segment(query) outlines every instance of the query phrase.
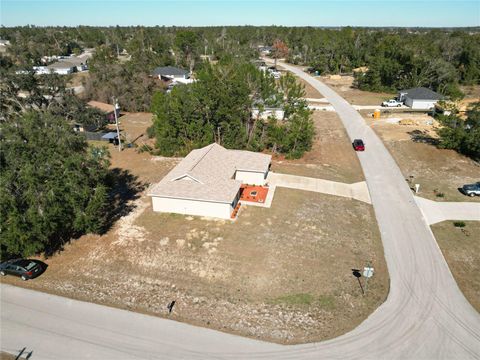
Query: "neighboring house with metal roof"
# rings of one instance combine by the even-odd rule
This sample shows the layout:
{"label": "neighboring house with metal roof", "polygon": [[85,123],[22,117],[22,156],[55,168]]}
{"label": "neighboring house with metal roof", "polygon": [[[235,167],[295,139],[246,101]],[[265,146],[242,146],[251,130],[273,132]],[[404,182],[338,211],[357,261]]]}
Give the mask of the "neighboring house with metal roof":
{"label": "neighboring house with metal roof", "polygon": [[157,77],[162,80],[166,80],[183,79],[189,79],[190,75],[191,74],[187,71],[176,67],[168,66],[164,66],[166,67],[158,67],[153,70],[152,75],[152,76]]}
{"label": "neighboring house with metal roof", "polygon": [[440,100],[444,99],[443,96],[427,88],[423,87],[413,88],[399,91],[398,100],[403,101],[405,105],[413,109],[419,109],[430,110],[434,109],[436,103]]}
{"label": "neighboring house with metal roof", "polygon": [[158,183],[152,187],[148,194],[152,199],[153,211],[185,214],[230,219],[233,212],[240,200],[241,184],[258,185],[265,185],[271,162],[271,156],[264,154],[247,151],[226,149],[215,143],[199,149],[193,150],[173,169]]}

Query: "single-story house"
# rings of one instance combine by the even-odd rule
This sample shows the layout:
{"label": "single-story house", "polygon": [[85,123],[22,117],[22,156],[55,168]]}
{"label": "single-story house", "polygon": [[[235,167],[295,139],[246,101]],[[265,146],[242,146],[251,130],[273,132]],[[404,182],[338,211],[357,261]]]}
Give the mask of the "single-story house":
{"label": "single-story house", "polygon": [[67,75],[72,73],[76,71],[76,65],[70,62],[66,61],[58,61],[54,63],[47,66],[47,68],[49,72],[61,75]]}
{"label": "single-story house", "polygon": [[170,66],[165,66],[167,67],[158,67],[153,70],[152,75],[153,77],[157,77],[160,79],[165,81],[183,79],[189,79],[190,75],[188,71],[178,68]]}
{"label": "single-story house", "polygon": [[[92,100],[87,103],[88,106],[95,108],[105,113],[105,117],[108,122],[111,123],[115,123],[115,118],[114,107],[112,104],[102,103],[104,102],[94,101]],[[117,117],[118,117],[120,113],[120,109],[118,107],[117,112]]]}
{"label": "single-story house", "polygon": [[427,88],[423,87],[413,88],[399,91],[398,100],[404,102],[405,105],[413,109],[433,110],[436,103],[440,100],[444,99],[443,96]]}
{"label": "single-story house", "polygon": [[247,151],[226,149],[218,144],[214,143],[192,151],[158,183],[152,187],[148,194],[152,199],[153,210],[159,212],[165,212],[230,219],[232,214],[240,199],[242,184],[259,185],[265,185],[271,162],[271,156],[264,154]]}

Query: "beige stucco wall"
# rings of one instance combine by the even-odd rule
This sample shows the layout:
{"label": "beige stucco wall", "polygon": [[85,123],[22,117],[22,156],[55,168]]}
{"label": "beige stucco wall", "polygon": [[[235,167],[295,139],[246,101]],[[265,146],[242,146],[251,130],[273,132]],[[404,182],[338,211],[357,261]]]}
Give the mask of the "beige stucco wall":
{"label": "beige stucco wall", "polygon": [[243,184],[254,185],[265,185],[266,179],[266,174],[264,173],[257,172],[253,172],[237,170],[235,174],[235,178],[236,180],[240,180]]}
{"label": "beige stucco wall", "polygon": [[159,212],[177,213],[180,214],[202,216],[213,217],[225,219],[229,219],[233,211],[231,204],[210,202],[193,200],[189,200],[158,197],[152,196],[152,202],[153,210]]}

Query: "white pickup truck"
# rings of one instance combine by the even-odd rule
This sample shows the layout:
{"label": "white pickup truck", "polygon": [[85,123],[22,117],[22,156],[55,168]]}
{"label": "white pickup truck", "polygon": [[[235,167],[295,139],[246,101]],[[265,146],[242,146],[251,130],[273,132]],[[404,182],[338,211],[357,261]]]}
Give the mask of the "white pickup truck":
{"label": "white pickup truck", "polygon": [[394,99],[390,99],[390,100],[382,102],[382,107],[400,107],[404,104],[403,103]]}

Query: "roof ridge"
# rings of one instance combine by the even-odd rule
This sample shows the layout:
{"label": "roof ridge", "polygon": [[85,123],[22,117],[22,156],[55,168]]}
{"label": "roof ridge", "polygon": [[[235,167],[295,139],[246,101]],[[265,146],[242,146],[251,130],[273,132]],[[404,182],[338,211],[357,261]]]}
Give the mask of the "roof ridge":
{"label": "roof ridge", "polygon": [[207,146],[211,147],[197,160],[187,172],[193,171],[193,170],[205,157],[213,148],[215,145],[219,145],[217,143],[213,143]]}

